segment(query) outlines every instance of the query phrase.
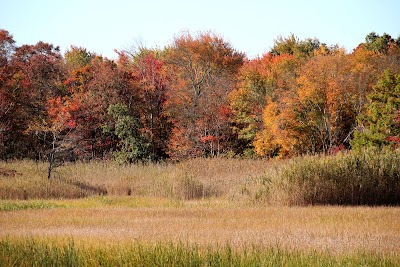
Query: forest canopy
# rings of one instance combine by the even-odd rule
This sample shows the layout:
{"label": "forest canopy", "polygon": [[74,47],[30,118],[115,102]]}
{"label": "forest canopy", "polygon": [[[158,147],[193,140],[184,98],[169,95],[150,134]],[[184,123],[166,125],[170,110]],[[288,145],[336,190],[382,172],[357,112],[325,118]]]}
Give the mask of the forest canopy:
{"label": "forest canopy", "polygon": [[299,40],[295,35],[277,37],[272,48],[263,55],[251,60],[218,35],[211,32],[201,32],[194,35],[187,32],[175,37],[171,44],[161,49],[141,47],[133,51],[118,51],[118,59],[111,60],[81,47],[71,46],[63,55],[57,46],[43,42],[17,46],[12,34],[5,30],[0,30],[0,159],[21,159],[52,160],[55,167],[58,160],[71,160],[114,159],[120,162],[155,161],[168,159],[177,160],[199,157],[289,157],[304,154],[333,153],[345,149],[357,149],[367,146],[389,146],[397,149],[400,142],[400,36],[396,40],[388,34],[371,33],[350,53],[337,45],[329,46],[316,39]]}

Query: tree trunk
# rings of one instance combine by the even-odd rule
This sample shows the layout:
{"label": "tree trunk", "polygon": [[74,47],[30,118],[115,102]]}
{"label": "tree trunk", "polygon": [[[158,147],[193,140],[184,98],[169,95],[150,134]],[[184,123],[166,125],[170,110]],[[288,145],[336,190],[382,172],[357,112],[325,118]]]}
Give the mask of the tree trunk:
{"label": "tree trunk", "polygon": [[48,174],[47,178],[50,179],[51,179],[51,174],[54,164],[54,154],[52,153],[51,152],[48,158],[49,163],[48,170]]}

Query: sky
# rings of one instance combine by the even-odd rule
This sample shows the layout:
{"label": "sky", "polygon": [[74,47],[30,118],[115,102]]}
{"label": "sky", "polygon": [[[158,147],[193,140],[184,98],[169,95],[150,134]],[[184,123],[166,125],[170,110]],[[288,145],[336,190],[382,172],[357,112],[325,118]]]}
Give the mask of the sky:
{"label": "sky", "polygon": [[221,36],[237,50],[245,53],[250,59],[262,55],[270,50],[278,36],[286,37],[293,33],[301,40],[307,38],[317,38],[328,45],[338,44],[350,52],[360,43],[364,41],[367,34],[373,31],[381,35],[385,32],[396,38],[400,35],[400,0],[343,0],[327,1],[305,0],[292,1],[278,0],[272,1],[240,0],[172,0],[168,1],[154,0],[63,0],[0,0],[0,28],[9,31],[13,36],[18,46],[25,44],[35,44],[40,40],[60,47],[63,54],[72,44],[112,59],[118,57],[114,50],[129,50],[140,44],[150,48],[161,48],[172,43],[174,38],[185,31],[195,34],[201,31],[211,31]]}

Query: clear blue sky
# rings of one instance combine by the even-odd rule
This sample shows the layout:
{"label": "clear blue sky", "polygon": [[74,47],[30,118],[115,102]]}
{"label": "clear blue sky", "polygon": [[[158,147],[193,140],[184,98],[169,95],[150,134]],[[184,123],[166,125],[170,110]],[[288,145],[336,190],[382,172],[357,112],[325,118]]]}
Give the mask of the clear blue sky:
{"label": "clear blue sky", "polygon": [[85,47],[90,51],[112,58],[117,57],[113,50],[127,49],[141,39],[143,44],[149,47],[162,47],[172,42],[173,38],[183,30],[193,32],[211,30],[222,36],[238,50],[244,52],[251,58],[269,51],[277,35],[288,36],[291,32],[301,39],[315,37],[328,45],[339,44],[351,52],[372,30],[381,35],[385,32],[397,38],[400,33],[400,0],[350,0],[322,1],[300,0],[296,1],[214,0],[172,0],[168,1],[154,0],[95,0],[91,1],[79,0],[0,0],[0,27],[9,31],[14,37],[18,45],[27,44],[34,44],[41,40],[59,46],[63,52],[72,45]]}

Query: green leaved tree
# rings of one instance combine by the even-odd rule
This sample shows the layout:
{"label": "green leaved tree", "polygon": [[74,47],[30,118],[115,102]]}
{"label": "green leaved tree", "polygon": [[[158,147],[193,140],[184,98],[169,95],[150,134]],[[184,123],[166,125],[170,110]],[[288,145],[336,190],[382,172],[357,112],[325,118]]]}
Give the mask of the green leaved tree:
{"label": "green leaved tree", "polygon": [[357,130],[351,143],[352,147],[357,149],[367,146],[373,146],[398,145],[400,142],[400,75],[389,70],[385,70],[380,78],[374,88],[374,92],[368,95],[368,98],[370,102],[367,106],[365,112],[358,117],[358,121],[359,125]]}
{"label": "green leaved tree", "polygon": [[[128,108],[125,104],[117,103],[119,104],[110,105],[108,109],[108,114],[113,118],[115,125],[114,129],[114,133],[120,140],[120,150],[114,153],[117,162],[122,163],[129,163],[136,162],[142,160],[150,160],[154,155],[151,154],[151,142],[142,136],[140,132],[141,127],[139,118],[135,118],[135,116],[129,112]],[[104,131],[111,131],[108,128]]]}

